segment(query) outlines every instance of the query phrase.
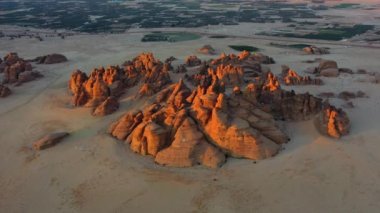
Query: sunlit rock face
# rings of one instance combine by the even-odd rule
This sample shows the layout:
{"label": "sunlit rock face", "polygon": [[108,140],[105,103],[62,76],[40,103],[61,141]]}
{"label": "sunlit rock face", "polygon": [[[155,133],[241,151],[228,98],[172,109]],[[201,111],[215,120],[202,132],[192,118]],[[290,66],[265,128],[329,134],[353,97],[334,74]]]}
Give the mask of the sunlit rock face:
{"label": "sunlit rock face", "polygon": [[[144,83],[138,92],[138,97],[145,98],[147,104],[143,109],[127,112],[109,127],[109,134],[121,141],[133,151],[139,154],[152,156],[157,164],[178,167],[188,167],[199,165],[214,168],[223,165],[227,157],[244,158],[256,160],[269,158],[277,154],[283,144],[290,140],[286,133],[280,127],[280,121],[300,121],[320,118],[316,124],[318,129],[326,135],[337,138],[348,133],[349,121],[345,113],[331,106],[328,111],[321,99],[307,93],[297,94],[293,91],[288,91],[281,88],[281,82],[297,82],[301,84],[318,84],[317,80],[301,77],[296,73],[287,68],[279,80],[271,71],[256,71],[256,77],[249,79],[242,64],[247,64],[246,60],[252,60],[250,53],[244,52],[238,56],[230,55],[224,55],[208,62],[202,62],[198,68],[198,73],[192,76],[187,76],[188,82],[194,86],[191,90],[183,80],[168,86],[163,86],[157,93],[152,84]],[[255,67],[259,67],[261,63],[254,61]]]}
{"label": "sunlit rock face", "polygon": [[323,83],[321,79],[317,78],[312,78],[309,76],[301,76],[295,71],[289,68],[288,66],[284,65],[283,64],[282,69],[281,78],[283,83],[286,85],[322,85]]}
{"label": "sunlit rock face", "polygon": [[154,58],[153,54],[149,53],[142,53],[131,61],[126,61],[123,65],[123,67],[117,66],[111,66],[106,69],[102,67],[98,69],[94,69],[88,77],[86,73],[79,70],[74,71],[71,76],[69,83],[69,89],[73,95],[73,105],[90,107],[94,109],[94,115],[106,115],[115,111],[119,107],[114,101],[124,93],[126,89],[142,83],[141,88],[137,96],[140,97],[153,95],[159,91],[165,86],[171,82],[168,70],[165,69],[164,63]]}
{"label": "sunlit rock face", "polygon": [[158,94],[154,103],[141,111],[127,113],[118,121],[111,125],[109,132],[115,137],[129,145],[134,152],[144,155],[153,155],[158,164],[180,167],[193,166],[199,164],[210,167],[217,167],[225,163],[225,156],[253,159],[263,159],[275,155],[279,150],[282,144],[288,141],[286,134],[279,129],[271,115],[263,111],[248,100],[243,94],[237,94],[225,95],[219,81],[215,81],[207,87],[199,87],[191,91],[182,81],[169,87]]}
{"label": "sunlit rock face", "polygon": [[350,129],[350,121],[347,114],[341,109],[336,108],[326,103],[323,108],[323,109],[320,113],[316,118],[315,120],[315,124],[317,128],[322,134],[327,135],[334,138],[340,138],[343,136],[348,134]]}

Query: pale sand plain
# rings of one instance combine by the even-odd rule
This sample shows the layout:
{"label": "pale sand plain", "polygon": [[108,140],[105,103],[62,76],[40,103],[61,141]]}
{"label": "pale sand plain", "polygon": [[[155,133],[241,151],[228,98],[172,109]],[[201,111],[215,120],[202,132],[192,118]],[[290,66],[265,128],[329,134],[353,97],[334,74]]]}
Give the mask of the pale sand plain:
{"label": "pale sand plain", "polygon": [[[173,55],[182,62],[187,55],[196,54],[203,59],[211,57],[197,54],[197,49],[206,44],[211,44],[218,52],[237,53],[227,46],[233,44],[245,44],[260,47],[263,53],[272,56],[277,63],[268,67],[275,73],[279,74],[282,64],[286,64],[302,74],[306,68],[318,64],[307,64],[302,61],[319,57],[303,54],[297,50],[278,48],[269,45],[268,40],[231,38],[211,39],[204,37],[198,40],[175,43],[160,42],[154,43],[140,43],[141,33],[112,35],[77,35],[65,39],[49,38],[42,42],[30,39],[0,40],[0,55],[4,56],[8,51],[18,52],[21,57],[28,58],[55,52],[65,54],[70,62],[54,65],[33,65],[46,77],[17,87],[11,87],[13,95],[0,100],[0,212],[378,212],[380,195],[380,115],[379,111],[380,97],[380,84],[371,83],[372,77],[368,75],[356,75],[343,74],[337,78],[322,78],[327,83],[322,86],[308,86],[286,87],[300,92],[305,91],[315,94],[322,92],[363,91],[370,97],[352,100],[356,108],[346,110],[351,118],[352,126],[351,133],[340,140],[331,139],[319,134],[311,121],[288,123],[284,126],[291,140],[278,155],[270,159],[256,161],[228,158],[227,163],[217,170],[200,167],[179,169],[162,167],[154,164],[151,158],[137,155],[106,134],[109,124],[130,109],[144,106],[145,100],[132,100],[137,88],[129,90],[121,100],[121,108],[114,114],[101,118],[92,117],[88,108],[70,108],[70,96],[66,87],[72,70],[77,69],[89,72],[95,67],[111,64],[120,64],[142,52],[152,52],[162,60]],[[363,68],[370,72],[380,72],[380,49],[329,45],[332,53],[321,58],[336,60],[339,66],[354,69]],[[72,135],[53,148],[38,152],[29,149],[34,140],[54,130],[67,130]],[[344,101],[331,99],[332,103],[340,106]],[[180,79],[180,75],[172,74],[172,79]]]}

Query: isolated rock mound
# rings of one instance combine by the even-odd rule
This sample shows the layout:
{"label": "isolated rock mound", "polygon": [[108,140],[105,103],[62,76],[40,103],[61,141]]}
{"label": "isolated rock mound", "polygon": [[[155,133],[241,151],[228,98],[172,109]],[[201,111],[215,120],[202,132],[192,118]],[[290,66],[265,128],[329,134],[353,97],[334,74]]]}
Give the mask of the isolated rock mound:
{"label": "isolated rock mound", "polygon": [[223,164],[225,160],[225,155],[253,159],[263,159],[273,156],[279,151],[281,144],[288,141],[288,137],[277,126],[271,115],[263,111],[245,99],[242,93],[229,96],[220,91],[220,82],[216,80],[207,87],[199,87],[192,91],[182,81],[169,87],[158,93],[155,102],[141,111],[126,114],[118,121],[112,124],[109,131],[111,135],[128,144],[133,151],[145,155],[152,155],[158,164],[180,167],[186,167],[200,164],[210,167],[217,167]]}
{"label": "isolated rock mound", "polygon": [[138,97],[150,96],[158,92],[165,86],[171,82],[168,70],[164,69],[164,64],[158,60],[154,58],[153,54],[148,53],[141,54],[131,61],[125,61],[123,69],[119,66],[111,66],[106,69],[102,67],[98,69],[94,69],[88,77],[86,73],[79,70],[73,72],[69,84],[69,89],[73,95],[73,106],[84,106],[93,108],[94,115],[106,115],[115,111],[119,107],[115,102],[125,91],[125,89],[135,86],[141,82],[142,86],[139,92]]}
{"label": "isolated rock mound", "polygon": [[339,76],[339,71],[338,67],[337,62],[336,62],[332,60],[321,60],[318,67],[315,68],[314,73],[325,77],[335,77]]}
{"label": "isolated rock mound", "polygon": [[51,147],[56,145],[57,144],[62,141],[62,139],[68,136],[70,134],[66,132],[55,132],[45,136],[39,140],[33,143],[33,148],[36,150],[43,150]]}
{"label": "isolated rock mound", "polygon": [[11,90],[7,87],[3,85],[0,84],[0,98],[3,98],[9,96],[11,94]]}
{"label": "isolated rock mound", "polygon": [[319,115],[315,118],[315,125],[317,128],[322,134],[327,135],[334,138],[339,138],[343,136],[348,134],[350,129],[350,121],[347,115],[342,109],[338,109],[333,106],[332,106],[327,103],[325,103],[323,109]]}
{"label": "isolated rock mound", "polygon": [[3,72],[4,74],[3,80],[3,84],[14,84],[19,85],[25,82],[31,81],[41,77],[43,75],[36,71],[32,71],[32,66],[30,63],[19,57],[17,53],[8,53],[4,58],[0,65],[0,73]]}
{"label": "isolated rock mound", "polygon": [[303,51],[308,54],[316,54],[320,55],[324,54],[328,54],[330,53],[328,49],[326,48],[322,48],[314,46],[311,46],[303,48]]}
{"label": "isolated rock mound", "polygon": [[210,55],[214,55],[216,52],[214,48],[210,45],[204,45],[203,47],[198,50],[198,52],[203,54]]}
{"label": "isolated rock mound", "polygon": [[33,60],[34,61],[39,64],[53,64],[66,62],[68,61],[66,57],[67,56],[65,56],[61,54],[60,54],[55,53],[47,55],[38,57]]}
{"label": "isolated rock mound", "polygon": [[287,66],[286,65],[282,65],[282,72],[281,77],[283,82],[287,85],[322,85],[323,83],[321,79],[315,78],[316,79],[309,77],[311,76],[302,76],[298,75],[295,71],[291,69]]}

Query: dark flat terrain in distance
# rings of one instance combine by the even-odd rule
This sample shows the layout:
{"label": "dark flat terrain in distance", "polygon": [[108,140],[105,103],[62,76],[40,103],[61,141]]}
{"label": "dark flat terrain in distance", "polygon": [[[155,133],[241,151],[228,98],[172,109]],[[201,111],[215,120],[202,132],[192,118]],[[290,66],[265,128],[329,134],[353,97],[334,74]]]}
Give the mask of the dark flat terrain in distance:
{"label": "dark flat terrain in distance", "polygon": [[236,0],[224,1],[217,0],[211,1],[185,1],[181,0],[123,1],[90,0],[76,1],[59,1],[55,0],[37,1],[32,0],[19,2],[7,1],[0,1],[0,24],[28,26],[57,29],[67,29],[88,32],[116,32],[123,31],[132,27],[151,28],[170,27],[196,27],[221,24],[228,25],[235,25],[241,22],[250,22],[259,23],[281,21],[290,23],[292,18],[318,18],[313,10],[308,8],[306,4],[291,4],[275,2],[269,2]]}
{"label": "dark flat terrain in distance", "polygon": [[[237,25],[242,22],[251,23],[283,23],[287,25],[286,29],[279,29],[275,28],[269,31],[258,32],[259,35],[263,35],[326,40],[337,41],[350,38],[372,30],[376,34],[376,29],[372,25],[332,23],[323,21],[325,17],[317,15],[318,11],[333,9],[360,9],[361,4],[339,4],[329,7],[323,4],[292,3],[271,1],[233,0],[212,0],[208,1],[204,0],[187,1],[183,0],[88,0],[76,1],[40,0],[31,0],[9,1],[0,1],[0,24],[52,29],[65,29],[79,32],[96,33],[121,33],[132,28],[169,28],[174,27],[191,28],[215,25]],[[143,41],[155,41],[165,39],[150,36]],[[372,41],[380,40],[376,35]]]}

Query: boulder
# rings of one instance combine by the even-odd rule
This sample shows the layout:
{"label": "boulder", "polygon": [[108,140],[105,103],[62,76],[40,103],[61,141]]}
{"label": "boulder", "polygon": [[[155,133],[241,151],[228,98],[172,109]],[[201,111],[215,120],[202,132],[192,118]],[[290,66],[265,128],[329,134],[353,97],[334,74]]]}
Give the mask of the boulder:
{"label": "boulder", "polygon": [[337,62],[336,62],[332,60],[321,60],[317,69],[318,69],[319,73],[320,72],[326,69],[338,69],[338,67]]}
{"label": "boulder", "polygon": [[11,90],[7,87],[3,85],[0,84],[0,98],[3,98],[9,96],[11,94]]}
{"label": "boulder", "polygon": [[70,134],[66,132],[53,132],[55,133],[51,133],[45,136],[39,140],[33,143],[33,148],[36,150],[43,150],[51,147],[56,145],[57,144],[62,141],[62,139],[68,136]]}
{"label": "boulder", "polygon": [[65,56],[61,54],[54,53],[47,55],[38,57],[33,60],[34,61],[35,61],[39,64],[53,64],[66,62],[68,61],[66,57],[67,56]]}
{"label": "boulder", "polygon": [[315,119],[314,123],[315,123],[316,128],[323,134],[329,136],[333,138],[340,138],[343,136],[348,134],[350,129],[350,121],[347,115],[342,109],[338,109],[333,106],[332,106],[327,103],[325,103],[323,109]]}

